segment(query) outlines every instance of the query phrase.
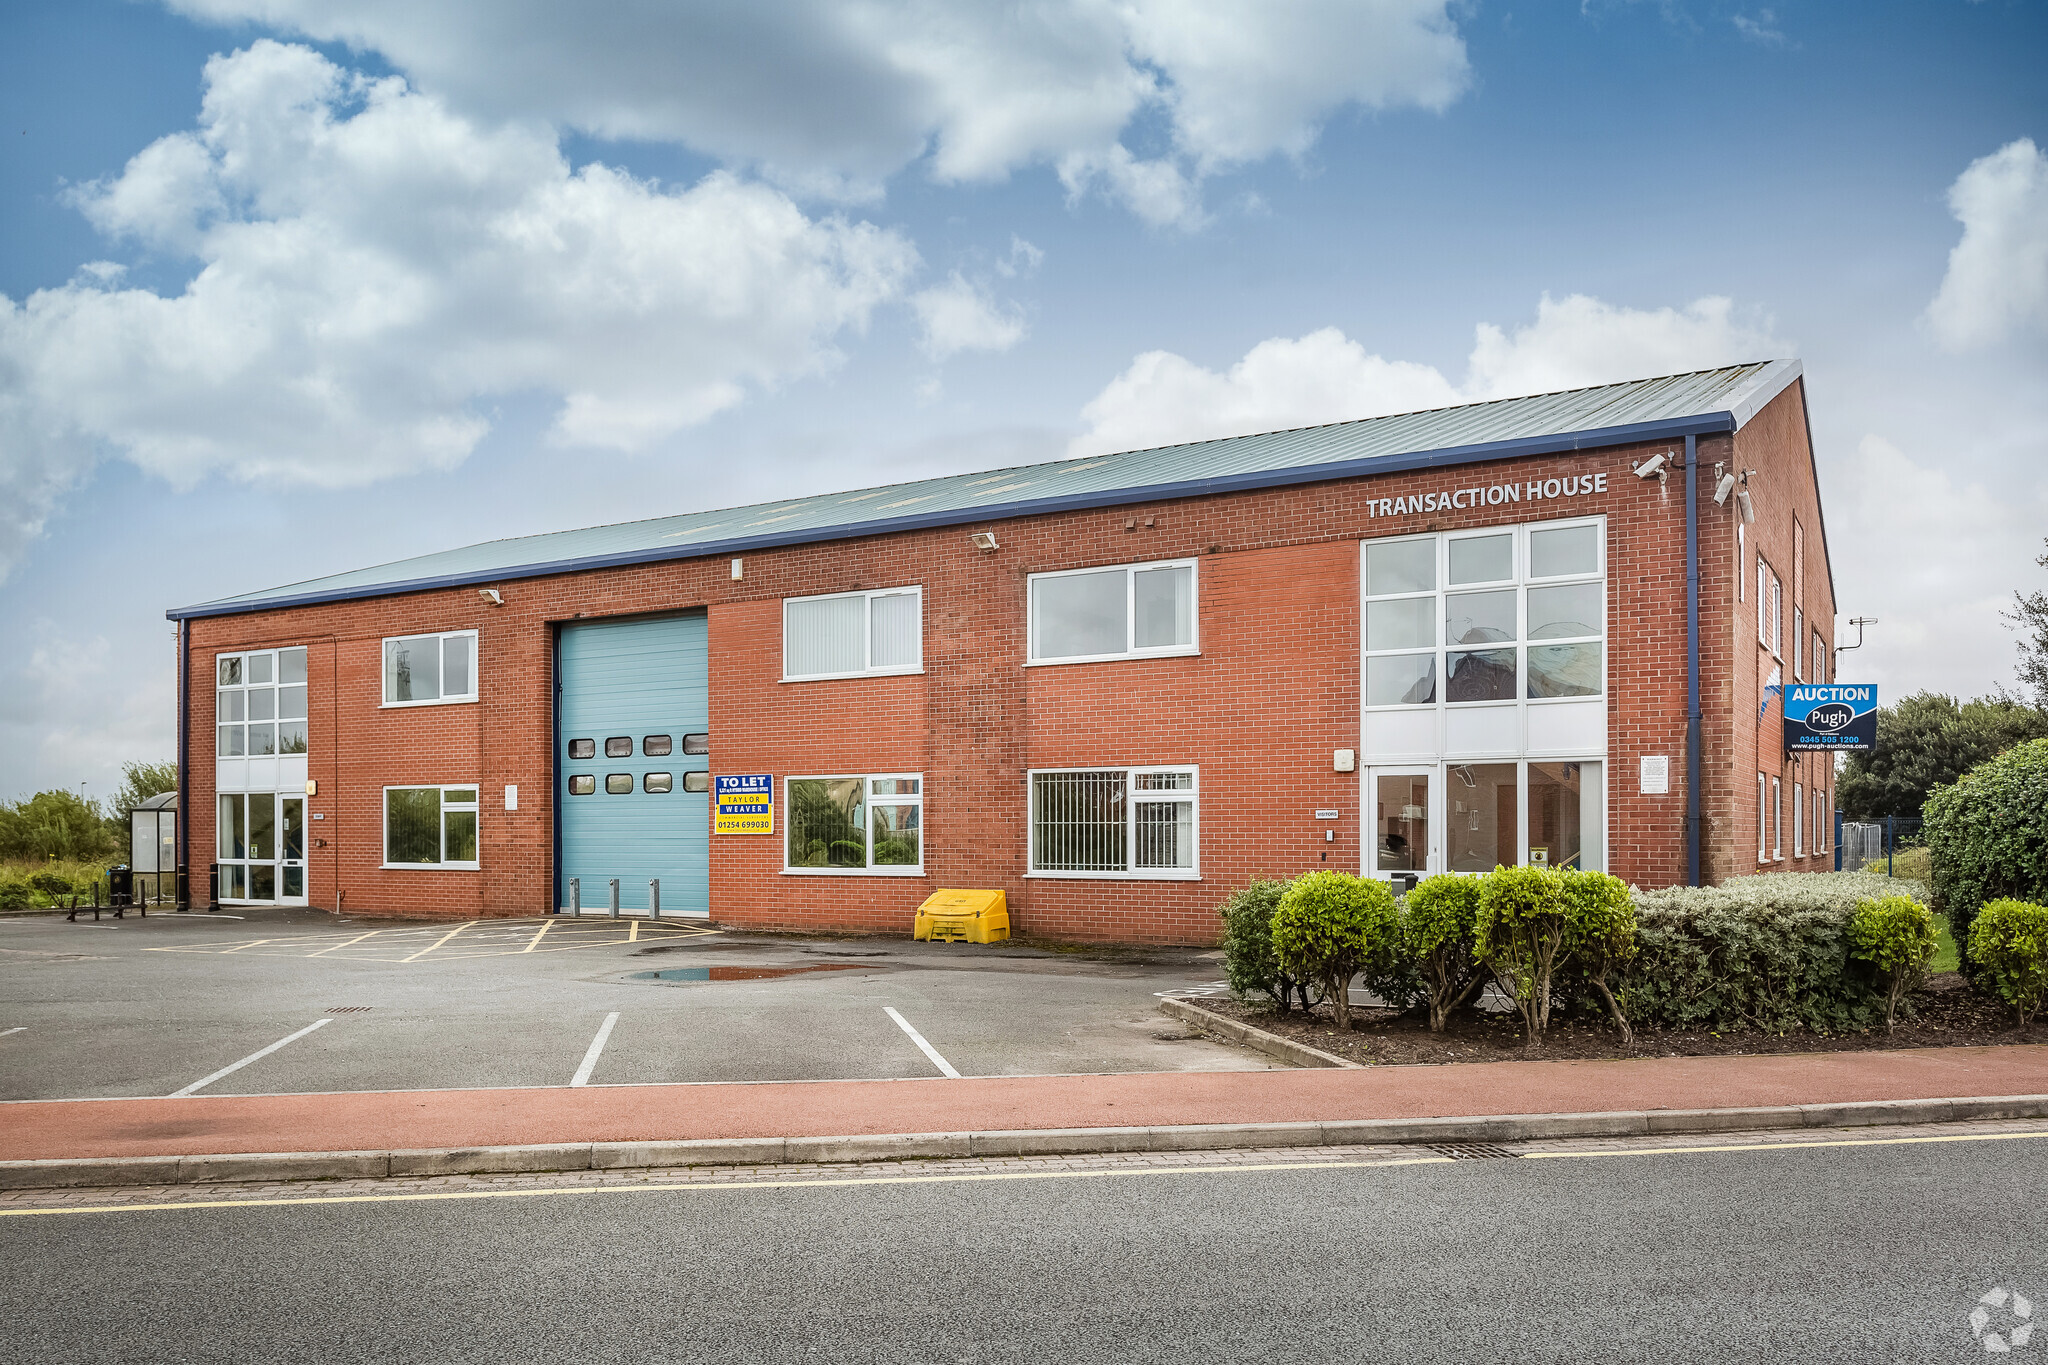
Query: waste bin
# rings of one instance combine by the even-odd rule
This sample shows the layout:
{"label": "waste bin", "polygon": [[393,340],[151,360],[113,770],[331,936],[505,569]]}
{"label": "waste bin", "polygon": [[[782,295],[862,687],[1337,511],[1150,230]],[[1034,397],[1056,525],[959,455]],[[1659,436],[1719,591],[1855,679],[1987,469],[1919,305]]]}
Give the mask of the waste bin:
{"label": "waste bin", "polygon": [[109,867],[107,874],[110,894],[110,903],[117,907],[127,906],[133,903],[134,887],[134,875],[132,870],[126,863]]}
{"label": "waste bin", "polygon": [[939,890],[920,906],[914,922],[914,937],[919,940],[961,941],[985,944],[1009,939],[1005,892],[998,890]]}

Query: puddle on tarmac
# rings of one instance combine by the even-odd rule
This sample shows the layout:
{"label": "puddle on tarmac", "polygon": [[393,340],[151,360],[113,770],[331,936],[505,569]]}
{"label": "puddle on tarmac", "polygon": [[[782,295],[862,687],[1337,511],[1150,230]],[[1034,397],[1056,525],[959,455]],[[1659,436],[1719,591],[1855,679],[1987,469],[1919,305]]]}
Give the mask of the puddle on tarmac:
{"label": "puddle on tarmac", "polygon": [[864,963],[835,962],[776,967],[712,966],[675,968],[635,973],[631,979],[685,982],[707,982],[761,980],[804,974],[850,970],[873,970],[873,965]]}

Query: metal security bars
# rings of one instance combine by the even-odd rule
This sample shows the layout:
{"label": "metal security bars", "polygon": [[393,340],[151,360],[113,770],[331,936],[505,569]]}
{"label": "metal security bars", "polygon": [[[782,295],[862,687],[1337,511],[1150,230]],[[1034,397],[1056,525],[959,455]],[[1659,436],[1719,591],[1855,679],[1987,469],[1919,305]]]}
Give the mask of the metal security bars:
{"label": "metal security bars", "polygon": [[1031,774],[1031,873],[1038,875],[1095,877],[1193,878],[1198,876],[1198,769],[1190,768],[1039,771]]}

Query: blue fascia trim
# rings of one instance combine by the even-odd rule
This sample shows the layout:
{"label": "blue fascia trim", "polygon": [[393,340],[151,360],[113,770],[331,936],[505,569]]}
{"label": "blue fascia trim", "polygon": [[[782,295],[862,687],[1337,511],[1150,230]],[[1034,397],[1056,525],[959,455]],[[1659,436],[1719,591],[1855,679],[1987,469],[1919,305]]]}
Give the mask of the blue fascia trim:
{"label": "blue fascia trim", "polygon": [[1738,423],[1727,411],[1599,429],[1293,467],[991,505],[983,508],[958,508],[823,528],[798,529],[682,546],[651,548],[244,601],[210,603],[166,611],[167,619],[180,620],[233,615],[649,563],[742,554],[758,550],[1137,503],[1306,484],[1616,446],[1638,442],[1736,431]]}

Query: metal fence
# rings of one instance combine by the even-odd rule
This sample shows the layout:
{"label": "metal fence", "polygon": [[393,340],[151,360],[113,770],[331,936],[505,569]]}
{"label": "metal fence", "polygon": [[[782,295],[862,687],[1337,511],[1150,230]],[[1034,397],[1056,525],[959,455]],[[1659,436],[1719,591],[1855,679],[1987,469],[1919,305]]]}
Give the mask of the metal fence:
{"label": "metal fence", "polygon": [[1838,820],[1836,845],[1837,853],[1836,865],[1838,871],[1858,871],[1869,868],[1891,872],[1891,859],[1902,847],[1918,843],[1923,821],[1917,817],[1887,817],[1881,821],[1855,822]]}

